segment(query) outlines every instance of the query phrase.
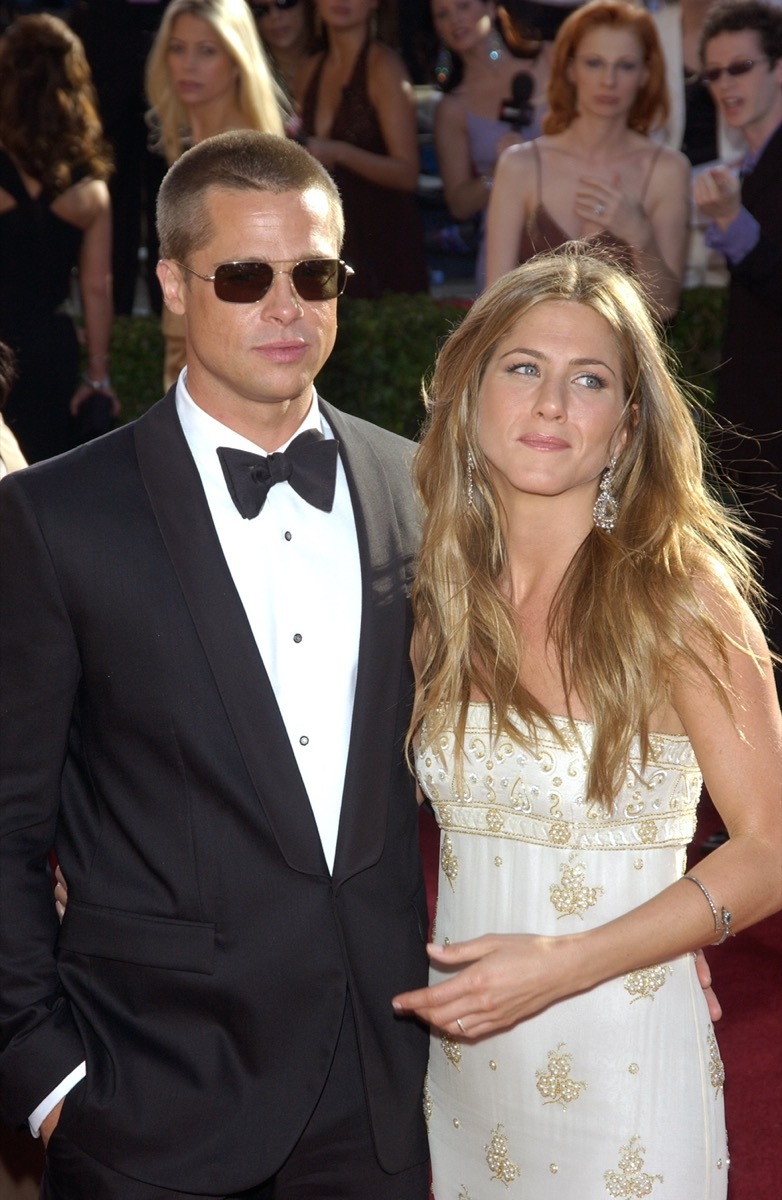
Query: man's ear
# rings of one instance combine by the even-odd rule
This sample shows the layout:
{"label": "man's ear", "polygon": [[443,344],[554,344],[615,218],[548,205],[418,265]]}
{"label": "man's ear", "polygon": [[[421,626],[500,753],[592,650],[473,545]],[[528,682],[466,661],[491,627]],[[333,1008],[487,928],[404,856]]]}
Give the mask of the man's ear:
{"label": "man's ear", "polygon": [[178,315],[184,315],[186,307],[184,301],[185,286],[184,274],[179,266],[171,260],[162,259],[157,263],[156,272],[167,308],[172,312]]}

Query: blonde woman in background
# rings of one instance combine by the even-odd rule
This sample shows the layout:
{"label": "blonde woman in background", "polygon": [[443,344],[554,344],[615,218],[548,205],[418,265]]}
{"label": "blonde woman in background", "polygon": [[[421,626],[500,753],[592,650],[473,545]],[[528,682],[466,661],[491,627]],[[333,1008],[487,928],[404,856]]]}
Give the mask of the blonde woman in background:
{"label": "blonde woman in background", "polygon": [[[186,148],[211,136],[234,129],[251,129],[283,136],[285,100],[273,77],[246,0],[172,0],[165,12],[147,63],[146,88],[151,108],[149,118],[158,147],[171,165]],[[164,309],[162,322],[165,345],[164,388],[172,387],[185,363],[184,329],[181,318]]]}

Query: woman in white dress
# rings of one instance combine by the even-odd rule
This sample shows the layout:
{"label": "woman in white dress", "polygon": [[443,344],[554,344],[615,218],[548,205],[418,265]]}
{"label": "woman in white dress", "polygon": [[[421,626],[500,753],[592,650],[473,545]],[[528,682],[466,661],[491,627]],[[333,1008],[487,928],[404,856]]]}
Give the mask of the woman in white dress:
{"label": "woman in white dress", "polygon": [[[415,602],[414,660],[418,683],[413,736],[418,777],[441,825],[440,877],[430,987],[394,998],[397,1013],[418,1015],[434,1029],[426,1098],[436,1200],[597,1200],[598,1196],[725,1200],[728,1169],[720,1057],[692,955],[782,908],[782,724],[766,642],[751,607],[759,597],[740,528],[704,483],[700,442],[689,404],[674,381],[641,291],[615,266],[578,244],[531,261],[497,282],[475,305],[440,353],[428,396],[429,419],[415,467],[426,515]],[[702,777],[731,837],[684,879],[686,846],[693,835]]]}

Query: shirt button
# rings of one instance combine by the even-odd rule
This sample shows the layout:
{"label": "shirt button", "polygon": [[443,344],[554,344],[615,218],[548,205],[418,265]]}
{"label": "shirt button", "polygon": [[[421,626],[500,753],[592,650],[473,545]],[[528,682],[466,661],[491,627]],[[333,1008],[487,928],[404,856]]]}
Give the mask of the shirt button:
{"label": "shirt button", "polygon": [[294,633],[293,639],[294,643],[299,644],[302,640],[302,636],[300,633],[296,633],[295,635]]}
{"label": "shirt button", "polygon": [[285,540],[289,542],[290,541],[292,540],[292,533],[289,531],[285,531],[284,536]]}
{"label": "shirt button", "polygon": [[305,746],[309,744],[309,739],[305,734],[299,738],[300,745]]}

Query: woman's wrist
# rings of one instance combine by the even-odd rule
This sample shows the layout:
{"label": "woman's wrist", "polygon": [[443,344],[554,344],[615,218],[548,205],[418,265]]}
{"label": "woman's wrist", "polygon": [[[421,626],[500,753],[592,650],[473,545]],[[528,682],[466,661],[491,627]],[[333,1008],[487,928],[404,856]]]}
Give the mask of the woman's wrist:
{"label": "woman's wrist", "polygon": [[83,374],[81,378],[84,385],[89,387],[94,391],[105,391],[111,389],[111,381],[110,377],[107,373],[95,376],[88,371]]}

